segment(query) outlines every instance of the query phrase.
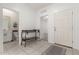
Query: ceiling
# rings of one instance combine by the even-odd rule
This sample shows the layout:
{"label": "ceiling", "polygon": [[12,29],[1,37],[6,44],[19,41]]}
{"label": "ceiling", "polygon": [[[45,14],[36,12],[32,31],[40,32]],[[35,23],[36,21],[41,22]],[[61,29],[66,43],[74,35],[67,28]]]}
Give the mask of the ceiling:
{"label": "ceiling", "polygon": [[35,10],[38,10],[51,4],[52,3],[29,3],[28,5]]}

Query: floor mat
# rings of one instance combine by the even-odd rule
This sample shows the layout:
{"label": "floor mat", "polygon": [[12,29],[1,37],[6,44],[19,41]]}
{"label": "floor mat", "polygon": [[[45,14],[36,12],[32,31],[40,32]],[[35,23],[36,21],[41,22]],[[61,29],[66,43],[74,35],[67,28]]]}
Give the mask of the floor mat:
{"label": "floor mat", "polygon": [[58,46],[51,45],[47,50],[42,53],[42,55],[65,55],[66,51],[66,49]]}

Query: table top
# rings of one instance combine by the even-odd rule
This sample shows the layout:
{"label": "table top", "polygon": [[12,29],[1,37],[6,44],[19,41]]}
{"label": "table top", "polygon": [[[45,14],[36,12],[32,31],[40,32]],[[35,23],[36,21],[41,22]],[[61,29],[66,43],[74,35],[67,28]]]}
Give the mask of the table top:
{"label": "table top", "polygon": [[22,32],[39,32],[39,30],[37,29],[34,29],[30,30],[22,30]]}

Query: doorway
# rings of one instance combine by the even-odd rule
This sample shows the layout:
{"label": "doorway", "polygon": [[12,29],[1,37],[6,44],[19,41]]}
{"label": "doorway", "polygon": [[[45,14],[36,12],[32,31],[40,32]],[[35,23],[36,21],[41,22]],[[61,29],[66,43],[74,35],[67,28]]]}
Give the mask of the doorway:
{"label": "doorway", "polygon": [[42,16],[40,19],[40,33],[41,39],[48,41],[48,16],[46,15],[47,16]]}
{"label": "doorway", "polygon": [[3,25],[4,29],[3,27],[4,36],[3,39],[4,37],[3,42],[6,42],[11,41],[12,37],[11,32],[12,34],[11,27],[11,21],[9,16],[4,16],[3,19]]}
{"label": "doorway", "polygon": [[6,49],[6,51],[13,46],[10,45],[14,42],[16,42],[18,46],[19,44],[19,21],[18,12],[17,12],[14,10],[6,8],[3,8],[3,47],[5,51]]}

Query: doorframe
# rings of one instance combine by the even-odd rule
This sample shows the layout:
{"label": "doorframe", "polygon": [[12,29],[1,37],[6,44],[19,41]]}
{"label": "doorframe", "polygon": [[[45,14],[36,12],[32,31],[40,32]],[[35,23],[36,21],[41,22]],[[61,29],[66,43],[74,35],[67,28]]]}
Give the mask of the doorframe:
{"label": "doorframe", "polygon": [[[17,14],[18,22],[18,34],[19,46],[20,44],[20,39],[19,34],[20,36],[19,32],[20,34],[19,25],[20,23],[19,12],[11,8],[6,7],[2,7],[2,11],[3,13],[3,9],[7,9],[12,11],[16,13]],[[3,16],[3,15],[2,14],[2,16]]]}

